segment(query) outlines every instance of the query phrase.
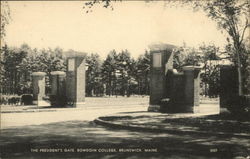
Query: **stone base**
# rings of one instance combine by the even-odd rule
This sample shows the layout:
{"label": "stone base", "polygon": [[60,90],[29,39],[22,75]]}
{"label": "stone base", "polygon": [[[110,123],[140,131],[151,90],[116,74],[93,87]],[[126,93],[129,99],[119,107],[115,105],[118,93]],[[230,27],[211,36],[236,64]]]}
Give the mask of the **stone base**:
{"label": "stone base", "polygon": [[200,107],[198,106],[193,106],[191,107],[184,107],[179,111],[182,113],[200,113]]}
{"label": "stone base", "polygon": [[180,106],[179,108],[175,108],[175,111],[174,108],[170,108],[169,106],[169,111],[167,108],[164,112],[162,109],[160,106],[161,105],[149,105],[148,110],[150,112],[156,112],[171,113],[200,113],[200,106],[187,107],[186,105],[186,108],[184,104],[184,106]]}
{"label": "stone base", "polygon": [[160,105],[149,105],[148,110],[150,112],[160,112]]}
{"label": "stone base", "polygon": [[76,102],[78,103],[74,103],[74,107],[84,107],[85,106],[85,102]]}
{"label": "stone base", "polygon": [[34,103],[32,104],[39,106],[50,106],[50,103],[47,102],[43,100],[38,101],[36,100],[32,102]]}
{"label": "stone base", "polygon": [[198,106],[194,106],[193,109],[193,113],[200,113],[200,107]]}

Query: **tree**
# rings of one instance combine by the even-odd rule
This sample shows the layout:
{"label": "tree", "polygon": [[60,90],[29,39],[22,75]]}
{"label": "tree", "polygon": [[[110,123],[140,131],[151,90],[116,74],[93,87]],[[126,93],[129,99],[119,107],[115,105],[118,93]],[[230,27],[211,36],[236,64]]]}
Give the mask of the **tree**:
{"label": "tree", "polygon": [[[218,24],[219,28],[227,32],[228,36],[227,40],[231,45],[233,49],[234,60],[236,67],[237,65],[238,79],[239,86],[238,89],[238,94],[241,95],[243,94],[243,90],[242,65],[242,60],[247,61],[248,56],[244,56],[246,52],[244,44],[245,34],[246,31],[249,27],[249,20],[250,14],[249,16],[250,1],[246,0],[220,0],[202,1],[198,1],[184,0],[180,2],[183,4],[188,4],[194,8],[194,10],[200,9],[204,10],[207,14],[207,16],[213,20]],[[112,5],[110,0],[94,0],[93,2],[85,3],[85,6],[87,6],[91,9],[93,5],[101,2],[105,4],[104,7],[107,8]],[[172,3],[176,3],[176,1],[166,0],[166,4]],[[146,3],[151,0],[145,0]]]}
{"label": "tree", "polygon": [[149,93],[149,81],[150,65],[150,53],[146,50],[144,54],[139,56],[137,60],[137,64],[136,69],[137,67],[136,75],[136,79],[138,82],[138,94],[144,94],[148,95]]}
{"label": "tree", "polygon": [[211,97],[217,96],[219,92],[219,67],[218,63],[219,57],[217,56],[219,49],[219,48],[214,45],[208,45],[203,44],[199,49],[189,48],[184,46],[179,48],[175,50],[174,55],[173,62],[173,66],[177,71],[181,72],[183,67],[189,65],[198,66],[202,67],[201,80],[203,88],[205,89],[203,93],[210,96]]}
{"label": "tree", "polygon": [[1,46],[0,55],[0,86],[1,84],[0,90],[2,93],[3,89],[2,85],[4,82],[4,80],[6,80],[4,76],[5,72],[4,67],[4,60],[3,62],[4,57],[4,53],[6,53],[7,45],[6,46],[2,46],[2,45],[4,42],[4,38],[6,34],[6,25],[8,25],[11,18],[10,11],[10,9],[7,1],[0,1],[1,15],[0,19],[1,23],[0,34],[0,48]]}
{"label": "tree", "polygon": [[[105,8],[111,8],[113,11],[113,7],[111,3],[112,3],[111,0],[94,0],[93,1],[85,2],[84,6],[83,7],[85,10],[86,8],[86,13],[92,12],[92,7],[97,4],[103,4],[101,5]],[[113,1],[118,1],[116,0],[112,0]],[[120,1],[122,0],[118,0]]]}
{"label": "tree", "polygon": [[191,65],[195,66],[199,66],[202,62],[203,64],[203,59],[200,52],[196,51],[198,50],[194,48],[183,47],[180,47],[174,51],[173,64],[174,69],[175,69],[180,72],[182,71],[183,66]]}
{"label": "tree", "polygon": [[216,0],[214,1],[207,1],[204,3],[197,3],[197,6],[201,6],[210,18],[217,22],[218,25],[221,29],[226,31],[229,37],[228,39],[227,37],[228,42],[232,44],[235,61],[236,67],[237,65],[239,87],[238,94],[241,95],[243,94],[242,72],[242,60],[244,52],[245,52],[243,40],[244,40],[246,30],[249,26],[248,17],[249,19],[249,13],[250,3],[249,1],[237,0]]}
{"label": "tree", "polygon": [[[220,85],[219,78],[219,64],[218,62],[219,58],[217,55],[219,51],[219,48],[214,45],[210,45],[206,46],[207,45],[203,45],[199,47],[203,56],[202,57],[202,62],[204,65],[203,67],[204,73],[201,74],[202,85],[203,84],[205,88],[205,95],[209,95],[209,97],[217,97],[219,92]],[[207,87],[208,85],[208,89]]]}
{"label": "tree", "polygon": [[31,49],[27,44],[23,44],[20,48],[9,48],[6,44],[1,50],[1,56],[2,54],[1,63],[1,81],[0,79],[1,87],[1,92],[10,94],[31,93],[31,76],[32,72],[41,71],[47,73],[46,80],[46,93],[48,93],[50,89],[50,82],[51,77],[50,72],[55,71],[65,71],[66,69],[65,57],[61,55],[63,55],[63,50],[59,48],[53,49],[55,50],[49,49],[43,49],[38,51],[37,49]]}
{"label": "tree", "polygon": [[102,62],[99,55],[97,54],[93,54],[93,53],[89,56],[87,56],[86,61],[87,64],[89,65],[88,68],[86,76],[87,78],[87,87],[86,85],[87,94],[91,96],[101,94],[103,93],[103,89],[101,79],[101,68]]}
{"label": "tree", "polygon": [[117,89],[121,95],[124,96],[126,93],[129,97],[129,93],[128,91],[129,85],[128,81],[130,80],[132,70],[131,64],[132,66],[132,60],[129,52],[127,51],[129,50],[122,50],[117,56],[117,61],[116,76],[118,86],[121,86]]}
{"label": "tree", "polygon": [[[250,45],[245,45],[246,52],[245,56],[246,55],[245,61],[243,63],[243,68],[245,72],[245,77],[244,79],[245,83],[244,81],[245,85],[244,86],[246,94],[250,94]],[[249,37],[246,42],[247,43],[249,44],[250,42],[250,37]]]}
{"label": "tree", "polygon": [[116,86],[116,77],[115,75],[117,67],[117,54],[115,50],[112,50],[107,56],[102,65],[102,67],[101,72],[103,77],[103,81],[107,86],[107,92],[109,96],[112,95],[114,95]]}
{"label": "tree", "polygon": [[7,1],[0,1],[1,5],[1,27],[0,31],[1,30],[0,34],[1,36],[0,35],[1,40],[5,37],[6,33],[5,30],[6,32],[6,25],[8,25],[11,18],[10,9]]}
{"label": "tree", "polygon": [[21,66],[22,62],[27,56],[27,51],[21,48],[9,48],[6,44],[1,50],[1,54],[3,54],[3,58],[1,61],[2,68],[1,77],[1,91],[4,91],[2,92],[12,94],[20,93],[19,90],[20,92],[19,86],[20,88],[19,82],[21,78],[22,71],[22,67]]}

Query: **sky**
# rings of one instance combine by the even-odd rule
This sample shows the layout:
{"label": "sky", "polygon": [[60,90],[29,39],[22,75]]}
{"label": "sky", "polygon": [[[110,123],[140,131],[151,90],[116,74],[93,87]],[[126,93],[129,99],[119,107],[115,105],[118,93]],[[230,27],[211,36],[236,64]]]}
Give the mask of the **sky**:
{"label": "sky", "polygon": [[148,45],[160,42],[180,46],[185,42],[187,46],[193,47],[197,47],[203,43],[208,44],[213,44],[222,47],[226,44],[226,38],[217,28],[216,23],[206,17],[203,12],[194,12],[190,7],[164,7],[164,2],[159,1],[157,2],[146,3],[143,1],[130,1],[116,2],[113,4],[114,10],[104,8],[98,5],[93,7],[93,12],[87,14],[83,8],[85,2],[75,1],[9,1],[12,19],[6,29],[6,41],[8,45],[18,47],[24,43],[28,44],[31,48],[54,48],[59,47],[65,50],[71,49],[82,52],[93,53],[98,53],[103,58],[113,49],[119,51],[126,48],[131,54],[135,58],[144,53],[145,49],[148,49]]}

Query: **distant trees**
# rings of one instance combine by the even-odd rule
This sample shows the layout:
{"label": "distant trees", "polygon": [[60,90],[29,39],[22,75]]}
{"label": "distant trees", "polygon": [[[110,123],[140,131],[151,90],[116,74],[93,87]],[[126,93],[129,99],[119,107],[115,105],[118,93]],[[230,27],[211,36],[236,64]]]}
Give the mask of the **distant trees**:
{"label": "distant trees", "polygon": [[[97,53],[93,53],[86,56],[86,62],[88,65],[88,69],[86,72],[86,96],[102,96],[106,95],[111,96],[115,96],[119,95],[124,96],[130,96],[131,94],[144,95],[149,95],[150,71],[150,54],[146,49],[144,54],[140,55],[137,59],[132,58],[128,50],[122,50],[118,52],[112,49],[103,61]],[[31,72],[41,71],[46,73],[46,93],[50,93],[50,80],[52,71],[66,71],[66,54],[69,52],[64,52],[61,48],[51,49],[43,49],[39,50],[35,49],[31,49],[28,45],[24,44],[19,48],[8,47],[6,44],[1,50],[2,59],[1,64],[2,71],[0,73],[1,78],[0,81],[0,92],[10,94],[31,93]],[[203,69],[201,76],[203,91],[203,95],[206,95],[210,97],[217,97],[219,92],[219,66],[218,59],[219,51],[217,47],[213,45],[202,45],[198,50],[193,48],[181,47],[174,52],[174,68],[180,72],[185,65],[192,65],[201,66]],[[249,78],[245,78],[248,83],[245,87],[247,88],[249,84]],[[248,66],[246,66],[245,70],[250,70]]]}
{"label": "distant trees", "polygon": [[[193,1],[189,0],[177,1],[180,3],[176,3],[176,1],[169,0],[165,0],[165,6],[174,4],[175,5],[181,4],[185,4],[192,7],[196,11],[200,9],[206,13],[208,17],[215,21],[218,25],[221,30],[226,32],[228,36],[227,38],[228,44],[227,48],[230,48],[230,53],[233,61],[237,69],[238,75],[238,93],[241,97],[242,94],[249,93],[249,91],[245,85],[249,85],[249,73],[248,69],[249,63],[249,50],[246,48],[249,47],[249,38],[247,42],[246,34],[249,30],[250,24],[249,25],[250,10],[249,12],[250,4],[250,0],[221,0],[199,1]],[[92,7],[96,4],[100,4],[104,7],[113,9],[112,5],[113,1],[109,0],[93,0],[95,1],[86,2],[83,7],[86,8],[86,12],[92,11]],[[150,2],[150,0],[143,0],[146,2]]]}
{"label": "distant trees", "polygon": [[199,47],[203,56],[201,56],[201,61],[204,65],[203,68],[204,72],[201,75],[201,79],[203,83],[204,93],[210,97],[216,97],[219,95],[220,89],[220,73],[219,75],[220,69],[219,61],[220,59],[218,55],[219,53],[219,48],[214,45],[210,45],[206,46],[207,45],[203,45]]}
{"label": "distant trees", "polygon": [[149,90],[150,74],[150,53],[146,50],[144,54],[139,56],[138,61],[137,59],[136,69],[136,73],[135,78],[137,82],[138,80],[138,94],[144,95],[142,94],[149,95]]}
{"label": "distant trees", "polygon": [[219,48],[214,45],[204,45],[203,43],[203,45],[199,47],[199,49],[190,48],[186,47],[181,47],[176,50],[175,49],[173,61],[174,68],[178,71],[182,71],[183,66],[191,65],[195,66],[199,66],[202,68],[201,75],[201,85],[203,89],[201,94],[211,97],[217,97],[219,94],[219,87],[220,89],[219,82],[220,78],[219,73],[219,60],[220,60],[218,56],[219,52]]}
{"label": "distant trees", "polygon": [[129,82],[133,77],[133,73],[135,70],[135,64],[134,59],[132,59],[128,50],[122,50],[119,54],[118,52],[117,61],[117,68],[115,74],[117,83],[116,81],[117,86],[117,92],[123,96],[128,95],[126,96],[130,96],[130,92],[129,87],[130,83]]}
{"label": "distant trees", "polygon": [[0,82],[1,84],[0,89],[1,93],[14,94],[27,93],[31,93],[31,73],[38,71],[46,72],[48,76],[47,75],[46,82],[46,91],[49,92],[50,87],[49,82],[50,76],[50,72],[58,70],[65,71],[66,67],[65,62],[65,58],[63,55],[62,49],[58,48],[54,49],[55,50],[47,49],[48,50],[42,49],[44,50],[31,49],[28,45],[24,44],[19,48],[8,47],[7,45],[1,48],[1,77]]}
{"label": "distant trees", "polygon": [[6,25],[8,25],[11,18],[10,9],[7,1],[2,1],[0,2],[1,4],[1,24],[0,33],[1,43],[2,41],[5,36],[6,32],[5,33],[6,29]]}
{"label": "distant trees", "polygon": [[97,54],[93,54],[93,53],[89,56],[87,56],[86,63],[88,64],[88,68],[86,76],[86,83],[87,81],[86,89],[86,93],[88,96],[101,95],[103,94],[104,90],[104,88],[102,82],[101,68],[102,62],[99,55]]}
{"label": "distant trees", "polygon": [[106,86],[106,91],[107,95],[114,95],[116,90],[115,91],[116,85],[116,76],[115,76],[117,64],[116,62],[117,60],[117,54],[115,50],[112,50],[107,56],[103,63],[101,71],[102,72],[103,80],[103,81]]}
{"label": "distant trees", "polygon": [[[88,69],[86,72],[86,92],[87,96],[101,96],[105,95],[114,96],[120,95],[125,96],[129,96],[132,94],[149,94],[149,64],[150,66],[149,54],[147,51],[136,60],[132,58],[128,50],[123,50],[117,53],[114,49],[107,56],[103,61],[96,52],[86,56],[86,62],[88,65]],[[0,89],[0,93],[9,94],[16,94],[31,93],[31,76],[32,72],[42,71],[46,73],[46,93],[48,94],[51,88],[50,81],[52,71],[66,71],[66,55],[69,52],[65,52],[60,48],[50,49],[43,49],[39,50],[30,48],[27,44],[23,44],[20,48],[10,47],[6,45],[1,48],[1,56]]]}
{"label": "distant trees", "polygon": [[107,56],[103,63],[101,70],[102,77],[103,81],[103,83],[106,87],[106,94],[110,96],[112,95],[116,95],[129,96],[132,94],[139,94],[139,90],[135,88],[139,88],[138,83],[139,85],[138,79],[139,81],[138,74],[139,72],[137,68],[138,60],[133,59],[128,51],[129,50],[122,50],[122,51],[118,53],[114,50],[112,50]]}
{"label": "distant trees", "polygon": [[204,3],[199,3],[198,5],[199,7],[200,5],[210,18],[217,22],[218,26],[228,34],[228,38],[227,39],[232,48],[232,52],[235,65],[237,66],[238,74],[238,79],[239,87],[238,94],[241,95],[243,94],[243,80],[242,73],[245,74],[242,71],[243,66],[242,63],[244,59],[247,59],[243,56],[245,56],[246,52],[244,44],[245,33],[247,29],[250,25],[249,24],[249,14],[250,2],[246,0],[247,1],[241,0],[216,0],[214,1],[208,1]]}
{"label": "distant trees", "polygon": [[[25,50],[14,48],[15,49],[10,49],[6,46],[4,46],[1,51],[2,57],[1,62],[2,68],[1,72],[1,90],[4,91],[9,91],[9,93],[19,93],[19,92],[15,90],[19,90],[18,87],[20,87],[19,83],[21,76],[21,72],[24,70],[22,69],[24,68],[20,67],[23,60],[27,55],[28,54]],[[5,87],[6,88],[2,88],[4,85]]]}

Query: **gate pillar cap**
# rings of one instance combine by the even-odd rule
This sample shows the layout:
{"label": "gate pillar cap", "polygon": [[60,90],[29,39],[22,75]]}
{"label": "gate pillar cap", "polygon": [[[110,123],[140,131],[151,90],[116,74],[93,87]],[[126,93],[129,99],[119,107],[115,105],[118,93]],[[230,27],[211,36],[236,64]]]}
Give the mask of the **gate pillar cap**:
{"label": "gate pillar cap", "polygon": [[152,43],[154,44],[150,44],[149,47],[150,51],[160,51],[167,50],[174,51],[172,50],[178,47],[170,44],[162,43]]}
{"label": "gate pillar cap", "polygon": [[65,53],[67,58],[86,58],[87,54],[88,53],[83,52],[79,52],[71,50]]}
{"label": "gate pillar cap", "polygon": [[199,66],[184,66],[183,69],[185,71],[190,71],[197,70],[201,70],[203,68]]}
{"label": "gate pillar cap", "polygon": [[61,71],[54,71],[49,74],[53,75],[65,75],[65,72]]}
{"label": "gate pillar cap", "polygon": [[45,76],[47,74],[44,72],[34,72],[30,75],[35,76]]}

